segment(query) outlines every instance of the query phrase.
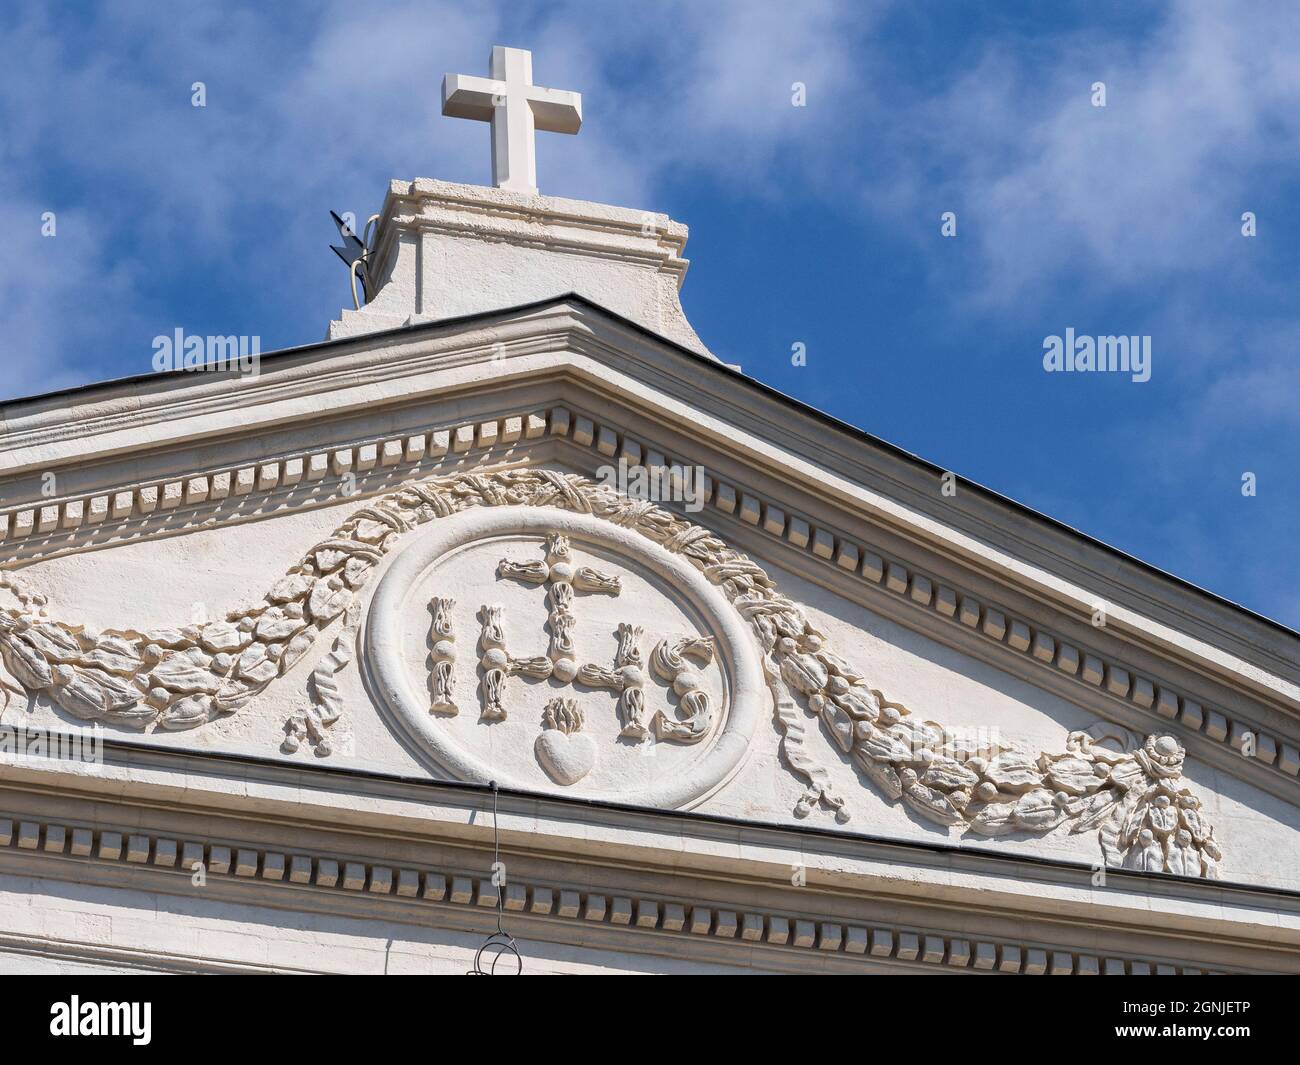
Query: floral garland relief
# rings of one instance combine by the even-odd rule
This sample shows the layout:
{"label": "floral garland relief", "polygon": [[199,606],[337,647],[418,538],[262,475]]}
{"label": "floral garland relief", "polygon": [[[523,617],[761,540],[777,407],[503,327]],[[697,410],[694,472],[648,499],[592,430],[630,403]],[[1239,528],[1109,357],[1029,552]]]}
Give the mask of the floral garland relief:
{"label": "floral garland relief", "polygon": [[238,710],[293,667],[340,616],[345,622],[332,650],[312,674],[317,706],[286,723],[286,750],[307,742],[321,755],[329,753],[328,731],[342,711],[333,678],[350,660],[358,618],[357,596],[382,556],[415,526],[474,507],[506,505],[554,507],[594,515],[636,532],[688,561],[725,594],[761,643],[784,760],[806,786],[794,812],[804,817],[819,803],[846,822],[844,802],[806,745],[806,720],[815,714],[834,742],[889,800],[900,800],[929,821],[983,835],[1040,834],[1065,825],[1071,833],[1096,830],[1107,863],[1134,869],[1217,878],[1223,856],[1197,799],[1182,776],[1184,749],[1171,735],[1150,735],[1142,743],[1114,728],[1070,733],[1064,753],[1032,755],[1009,743],[963,751],[960,736],[884,698],[854,665],[832,652],[798,604],[782,596],[764,569],[704,529],[646,501],[630,499],[580,476],[525,469],[412,481],[353,513],[331,537],[316,545],[252,608],[231,613],[225,620],[173,629],[101,631],[48,618],[45,599],[14,571],[0,571],[0,588],[10,589],[19,606],[0,608],[0,660],[17,685],[0,674],[0,700],[7,704],[11,694],[41,693],[75,718],[146,728],[189,729]]}

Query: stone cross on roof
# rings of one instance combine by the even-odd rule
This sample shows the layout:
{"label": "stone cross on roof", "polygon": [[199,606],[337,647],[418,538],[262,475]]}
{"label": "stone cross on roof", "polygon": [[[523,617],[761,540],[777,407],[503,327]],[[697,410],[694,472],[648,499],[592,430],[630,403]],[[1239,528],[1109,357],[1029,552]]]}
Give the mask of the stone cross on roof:
{"label": "stone cross on roof", "polygon": [[579,93],[532,85],[532,59],[530,51],[494,45],[491,53],[489,78],[455,74],[444,75],[442,114],[450,116],[491,122],[493,180],[497,187],[526,194],[537,194],[535,151],[535,130],[576,134],[582,125],[581,98]]}

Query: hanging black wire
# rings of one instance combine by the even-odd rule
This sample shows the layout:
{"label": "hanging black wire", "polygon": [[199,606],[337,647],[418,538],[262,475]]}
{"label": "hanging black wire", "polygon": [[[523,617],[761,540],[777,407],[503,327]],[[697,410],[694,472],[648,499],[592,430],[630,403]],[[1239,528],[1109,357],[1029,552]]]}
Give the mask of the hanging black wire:
{"label": "hanging black wire", "polygon": [[[504,893],[504,878],[502,884],[495,884],[501,866],[500,861],[498,815],[498,786],[494,779],[490,784],[493,797],[494,858],[493,869],[493,879],[497,890],[497,929],[484,942],[475,954],[473,967],[467,975],[497,975],[497,968],[504,957],[512,956],[516,967],[513,973],[503,971],[503,975],[520,975],[522,971],[522,958],[513,938],[503,929]],[[490,967],[484,969],[484,962],[487,957],[491,958]]]}

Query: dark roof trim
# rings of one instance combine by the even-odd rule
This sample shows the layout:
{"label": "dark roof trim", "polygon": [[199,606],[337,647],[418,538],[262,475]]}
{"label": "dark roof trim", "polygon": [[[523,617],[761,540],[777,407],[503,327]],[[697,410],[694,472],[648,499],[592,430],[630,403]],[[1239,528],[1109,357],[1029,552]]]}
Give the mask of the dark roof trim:
{"label": "dark roof trim", "polygon": [[[480,794],[488,804],[494,789],[502,796],[579,810],[601,810],[661,818],[687,825],[750,829],[825,840],[896,848],[917,853],[967,856],[989,862],[1028,865],[1061,873],[1071,872],[1092,877],[1096,863],[1049,858],[979,846],[966,846],[889,837],[812,825],[795,825],[686,810],[668,809],[477,783],[322,764],[305,765],[265,756],[168,748],[131,741],[104,740],[104,751],[143,754],[159,762],[196,761],[217,770],[219,766],[257,767],[294,772],[305,778],[299,787],[308,788],[312,780],[334,786],[337,780],[352,778],[462,796]],[[1300,900],[1300,891],[1272,886],[1108,867],[1105,875],[1136,883],[1211,886],[1216,890]]]}
{"label": "dark roof trim", "polygon": [[[887,452],[939,476],[951,472],[915,454],[785,394],[710,357],[700,354],[577,293],[572,292],[537,301],[354,336],[318,342],[261,354],[261,361],[276,361],[362,342],[450,329],[463,324],[480,323],[491,318],[511,316],[566,303],[579,303],[629,328],[671,348],[714,373],[732,378],[735,382],[792,407],[832,429]],[[1300,640],[1300,631],[1175,575],[983,485],[963,478],[963,484],[997,503],[1083,541],[1093,547],[1228,608],[1293,639]],[[87,395],[96,391],[154,380],[161,377],[190,374],[183,369],[134,375],[0,402],[0,409],[66,396]]]}
{"label": "dark roof trim", "polygon": [[[394,784],[436,792],[460,793],[463,797],[482,795],[486,803],[495,789],[500,795],[532,802],[546,802],[574,810],[605,810],[666,819],[674,822],[769,832],[791,832],[795,835],[843,843],[847,841],[879,847],[896,847],[909,852],[971,857],[987,862],[1034,866],[1040,869],[1091,876],[1096,870],[1095,863],[1071,861],[981,847],[903,839],[806,824],[792,824],[700,813],[696,810],[667,810],[612,801],[500,787],[496,783],[482,784],[373,770],[307,766],[263,756],[170,748],[126,740],[104,740],[104,751],[147,755],[158,762],[197,761],[218,771],[223,765],[294,772],[303,776],[300,788],[310,788],[312,782],[333,787],[334,781],[352,778],[383,784]],[[1193,887],[1212,887],[1217,890],[1300,900],[1300,891],[1232,880],[1213,880],[1171,873],[1143,873],[1128,869],[1106,869],[1106,876],[1148,884],[1186,884]]]}

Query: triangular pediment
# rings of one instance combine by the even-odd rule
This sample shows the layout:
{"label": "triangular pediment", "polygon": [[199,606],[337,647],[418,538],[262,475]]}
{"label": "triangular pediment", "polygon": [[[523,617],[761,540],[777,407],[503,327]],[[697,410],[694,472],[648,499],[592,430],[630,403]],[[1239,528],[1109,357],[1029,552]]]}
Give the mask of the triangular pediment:
{"label": "triangular pediment", "polygon": [[21,504],[0,514],[11,585],[3,622],[13,721],[100,724],[110,740],[471,782],[619,803],[858,832],[1186,875],[1283,882],[1270,832],[1294,818],[1294,677],[1280,659],[1292,638],[972,486],[943,494],[937,471],[580,298],[569,298],[266,356],[256,377],[158,376],[7,407],[4,466]]}

